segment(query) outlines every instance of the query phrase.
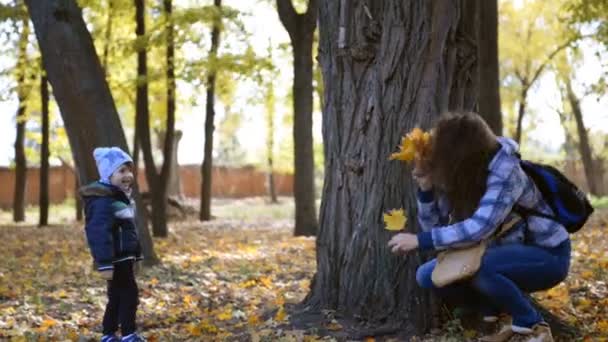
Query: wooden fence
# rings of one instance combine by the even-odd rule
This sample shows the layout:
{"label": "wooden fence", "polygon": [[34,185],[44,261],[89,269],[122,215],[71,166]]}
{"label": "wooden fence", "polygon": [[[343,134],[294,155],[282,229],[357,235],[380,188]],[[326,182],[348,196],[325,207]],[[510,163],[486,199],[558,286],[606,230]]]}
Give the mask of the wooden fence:
{"label": "wooden fence", "polygon": [[[234,168],[214,167],[212,174],[212,197],[237,198],[259,196],[267,195],[267,174],[252,167]],[[49,195],[51,203],[60,203],[74,197],[76,186],[75,174],[68,166],[50,167],[49,184]],[[181,186],[184,196],[195,198],[200,197],[201,185],[201,178],[200,165],[185,165],[180,167]],[[12,208],[15,178],[14,169],[4,167],[0,169],[0,208],[5,209]],[[38,205],[39,191],[39,168],[29,168],[27,172],[26,195],[26,205]],[[275,177],[276,190],[278,195],[289,196],[293,195],[293,175],[278,173]],[[142,191],[147,191],[148,188],[143,169],[138,174],[138,182]]]}

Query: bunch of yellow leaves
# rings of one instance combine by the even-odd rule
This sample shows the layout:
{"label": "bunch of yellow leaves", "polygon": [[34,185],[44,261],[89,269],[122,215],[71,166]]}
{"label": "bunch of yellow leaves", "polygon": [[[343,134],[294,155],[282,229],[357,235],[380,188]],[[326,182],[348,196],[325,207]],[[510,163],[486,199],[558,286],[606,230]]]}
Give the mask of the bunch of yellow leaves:
{"label": "bunch of yellow leaves", "polygon": [[403,208],[399,209],[395,209],[391,210],[383,215],[383,217],[385,224],[385,229],[391,231],[399,231],[404,229],[407,222],[407,219],[404,213],[404,209]]}
{"label": "bunch of yellow leaves", "polygon": [[409,133],[402,137],[401,143],[399,147],[399,151],[391,154],[388,160],[401,160],[406,162],[410,162],[416,160],[420,160],[428,156],[430,149],[430,138],[431,136],[429,132],[424,132],[421,128],[416,127]]}

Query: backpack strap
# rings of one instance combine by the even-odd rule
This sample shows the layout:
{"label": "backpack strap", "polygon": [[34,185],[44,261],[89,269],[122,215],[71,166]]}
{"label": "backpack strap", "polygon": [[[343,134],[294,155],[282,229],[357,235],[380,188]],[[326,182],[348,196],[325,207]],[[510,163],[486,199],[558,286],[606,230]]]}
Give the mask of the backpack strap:
{"label": "backpack strap", "polygon": [[515,212],[523,217],[527,219],[530,216],[534,216],[541,217],[555,221],[559,223],[561,223],[560,222],[557,217],[557,216],[544,213],[541,212],[535,209],[525,207],[518,204],[515,204],[512,209]]}

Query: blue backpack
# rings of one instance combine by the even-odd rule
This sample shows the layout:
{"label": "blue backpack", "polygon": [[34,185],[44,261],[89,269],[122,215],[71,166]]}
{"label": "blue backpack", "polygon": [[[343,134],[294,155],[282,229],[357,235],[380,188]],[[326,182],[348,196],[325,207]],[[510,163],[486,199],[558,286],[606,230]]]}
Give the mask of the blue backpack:
{"label": "blue backpack", "polygon": [[544,199],[553,211],[554,215],[549,215],[538,211],[534,209],[524,207],[516,204],[513,209],[516,212],[525,217],[530,215],[543,217],[556,221],[565,227],[569,233],[576,233],[585,223],[594,210],[587,198],[586,194],[570,181],[558,170],[551,166],[537,163],[526,160],[521,160],[520,164],[525,173],[531,178],[541,193]]}

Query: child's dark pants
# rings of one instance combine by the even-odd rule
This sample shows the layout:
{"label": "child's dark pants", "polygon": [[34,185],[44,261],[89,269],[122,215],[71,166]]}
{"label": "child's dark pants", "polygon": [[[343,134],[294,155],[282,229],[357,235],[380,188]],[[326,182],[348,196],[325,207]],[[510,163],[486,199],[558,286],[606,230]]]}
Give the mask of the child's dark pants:
{"label": "child's dark pants", "polygon": [[122,336],[125,336],[136,332],[136,312],[138,304],[138,288],[135,280],[133,268],[134,260],[127,260],[114,264],[114,268],[113,279],[109,281],[107,290],[108,300],[103,320],[103,335],[109,335],[113,334],[117,331],[120,323]]}

